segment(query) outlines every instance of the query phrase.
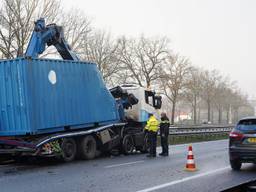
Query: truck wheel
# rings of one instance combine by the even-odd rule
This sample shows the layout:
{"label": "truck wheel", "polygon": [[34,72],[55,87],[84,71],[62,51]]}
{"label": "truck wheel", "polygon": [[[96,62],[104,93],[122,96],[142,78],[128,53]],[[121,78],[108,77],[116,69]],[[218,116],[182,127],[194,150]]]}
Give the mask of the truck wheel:
{"label": "truck wheel", "polygon": [[77,150],[77,148],[75,140],[71,138],[64,138],[61,144],[62,154],[62,159],[66,162],[70,162],[74,160],[76,156]]}
{"label": "truck wheel", "polygon": [[15,163],[22,164],[27,163],[29,158],[26,156],[16,155],[18,156],[14,156],[13,158],[15,162]]}
{"label": "truck wheel", "polygon": [[127,154],[131,154],[133,152],[134,148],[134,143],[132,137],[130,135],[126,135],[123,140],[122,149],[123,149],[123,153],[127,155]]}
{"label": "truck wheel", "polygon": [[146,134],[144,138],[143,146],[142,147],[140,151],[142,153],[148,153],[149,151],[149,141],[148,134]]}
{"label": "truck wheel", "polygon": [[238,160],[230,160],[230,164],[232,169],[236,171],[239,171],[241,169],[242,163]]}
{"label": "truck wheel", "polygon": [[94,137],[90,135],[83,137],[79,142],[78,146],[79,156],[83,159],[87,160],[94,159],[96,155],[97,151],[97,145],[96,141]]}

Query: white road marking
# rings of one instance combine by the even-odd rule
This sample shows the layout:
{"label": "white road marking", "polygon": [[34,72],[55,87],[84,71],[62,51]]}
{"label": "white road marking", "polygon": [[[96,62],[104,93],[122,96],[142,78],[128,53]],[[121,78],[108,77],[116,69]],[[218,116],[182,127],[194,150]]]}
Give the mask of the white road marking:
{"label": "white road marking", "polygon": [[137,191],[138,192],[148,192],[153,191],[164,188],[177,184],[187,181],[198,178],[206,176],[219,172],[224,171],[230,169],[230,167],[228,166],[226,167],[225,167],[211,171],[204,173],[199,174],[192,176],[184,178],[183,178],[179,180],[172,181],[168,183],[166,183],[152,187]]}
{"label": "white road marking", "polygon": [[140,163],[143,163],[145,161],[136,161],[132,162],[124,163],[120,164],[116,164],[103,167],[105,168],[110,168],[123,166],[128,165]]}
{"label": "white road marking", "polygon": [[0,168],[4,167],[8,167],[9,165],[9,167],[13,165],[9,164],[5,164],[7,165],[0,165]]}
{"label": "white road marking", "polygon": [[6,165],[0,165],[0,169],[3,168],[9,168],[14,169],[21,168],[25,168],[29,166],[23,165],[16,165],[12,164],[8,164]]}

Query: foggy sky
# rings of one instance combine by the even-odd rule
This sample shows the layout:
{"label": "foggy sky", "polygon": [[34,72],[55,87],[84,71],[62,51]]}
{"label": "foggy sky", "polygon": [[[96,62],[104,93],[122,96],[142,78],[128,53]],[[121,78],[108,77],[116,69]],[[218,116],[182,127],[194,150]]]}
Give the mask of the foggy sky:
{"label": "foggy sky", "polygon": [[122,35],[135,36],[142,34],[149,36],[158,36],[165,35],[171,39],[171,48],[183,55],[189,57],[194,65],[202,67],[206,69],[217,69],[224,75],[229,75],[231,79],[237,81],[240,88],[251,96],[256,96],[256,61],[255,57],[256,45],[256,1],[252,0],[89,0],[64,0],[64,8],[78,8],[83,10],[87,16],[91,18],[94,26],[100,29],[106,29],[116,36]]}

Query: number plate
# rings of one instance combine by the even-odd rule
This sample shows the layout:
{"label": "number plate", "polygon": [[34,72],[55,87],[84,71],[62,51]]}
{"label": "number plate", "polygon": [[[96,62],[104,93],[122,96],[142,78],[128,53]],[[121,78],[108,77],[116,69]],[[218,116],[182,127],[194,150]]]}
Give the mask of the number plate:
{"label": "number plate", "polygon": [[256,138],[248,138],[248,142],[251,143],[256,143]]}

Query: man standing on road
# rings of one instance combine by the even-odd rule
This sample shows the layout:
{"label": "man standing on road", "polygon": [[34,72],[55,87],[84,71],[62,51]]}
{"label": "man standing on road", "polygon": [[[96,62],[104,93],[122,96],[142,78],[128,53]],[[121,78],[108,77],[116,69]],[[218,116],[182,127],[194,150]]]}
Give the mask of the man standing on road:
{"label": "man standing on road", "polygon": [[161,114],[160,131],[161,141],[162,151],[159,155],[163,156],[167,156],[169,155],[168,142],[169,131],[170,123],[168,118],[166,114],[167,113],[162,112]]}
{"label": "man standing on road", "polygon": [[149,114],[149,118],[147,122],[147,124],[145,128],[148,132],[149,143],[150,147],[149,151],[149,155],[146,156],[148,157],[156,157],[156,150],[157,138],[157,134],[159,127],[159,123],[155,116],[153,114]]}

